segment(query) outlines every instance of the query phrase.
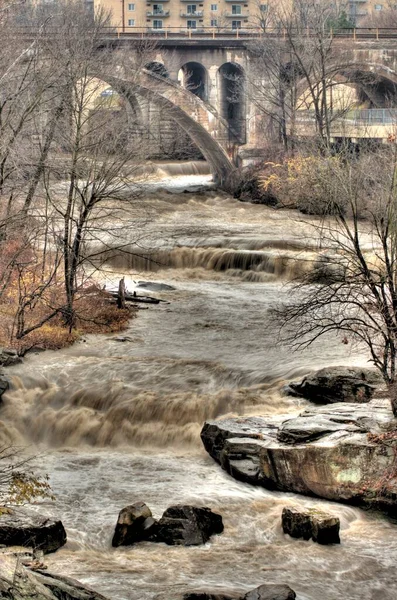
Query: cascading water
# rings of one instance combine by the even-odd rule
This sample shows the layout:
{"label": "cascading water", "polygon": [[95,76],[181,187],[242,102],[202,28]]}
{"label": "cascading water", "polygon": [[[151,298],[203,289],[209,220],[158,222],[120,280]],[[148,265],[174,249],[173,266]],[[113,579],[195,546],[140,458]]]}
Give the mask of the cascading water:
{"label": "cascading water", "polygon": [[[365,364],[365,357],[333,337],[302,353],[294,354],[277,343],[277,332],[268,310],[289,297],[287,281],[312,268],[320,251],[311,224],[299,215],[241,203],[215,191],[197,194],[156,193],[149,198],[152,214],[147,238],[153,239],[151,260],[115,254],[109,258],[102,277],[104,285],[114,286],[122,272],[128,285],[168,301],[141,311],[121,336],[91,336],[66,350],[29,355],[23,364],[8,370],[14,381],[0,411],[0,440],[26,444],[40,454],[37,465],[50,475],[57,502],[46,502],[45,510],[62,518],[68,533],[68,545],[46,559],[51,570],[80,579],[114,600],[179,600],[187,590],[204,589],[245,591],[265,582],[286,582],[297,592],[299,600],[393,600],[397,594],[395,525],[383,517],[346,506],[252,487],[233,481],[203,452],[198,435],[204,420],[227,414],[259,414],[298,411],[306,402],[281,396],[280,389],[285,381],[327,364]],[[185,502],[210,506],[224,516],[225,532],[201,548],[181,548],[145,543],[129,548],[110,549],[110,541],[119,509],[137,500],[145,500],[157,517],[170,504]],[[342,517],[341,547],[324,547],[284,536],[279,523],[283,505],[320,506]],[[133,247],[134,232],[126,231],[126,240]],[[201,183],[196,174],[193,185]]]}

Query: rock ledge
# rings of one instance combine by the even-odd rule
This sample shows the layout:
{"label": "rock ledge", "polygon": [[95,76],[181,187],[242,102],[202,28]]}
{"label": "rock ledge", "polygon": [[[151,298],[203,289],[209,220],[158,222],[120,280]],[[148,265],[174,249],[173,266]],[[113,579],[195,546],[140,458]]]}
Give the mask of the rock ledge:
{"label": "rock ledge", "polygon": [[200,436],[207,451],[229,474],[237,479],[270,489],[316,496],[332,500],[373,505],[397,511],[397,432],[389,435],[387,443],[383,441],[385,429],[397,429],[388,400],[373,400],[367,404],[339,403],[305,410],[297,417],[284,416],[235,418],[205,422]]}

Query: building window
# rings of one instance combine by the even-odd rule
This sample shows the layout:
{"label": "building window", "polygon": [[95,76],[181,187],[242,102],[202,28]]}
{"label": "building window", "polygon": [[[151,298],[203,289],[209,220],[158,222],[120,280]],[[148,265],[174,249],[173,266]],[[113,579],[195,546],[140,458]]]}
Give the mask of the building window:
{"label": "building window", "polygon": [[383,9],[383,5],[379,4],[375,4],[374,9],[378,11],[379,11]]}
{"label": "building window", "polygon": [[133,19],[128,19],[128,27],[132,27],[135,26],[135,20]]}
{"label": "building window", "polygon": [[128,11],[135,11],[135,4],[131,3],[129,3],[128,6]]}
{"label": "building window", "polygon": [[260,11],[263,12],[267,12],[268,10],[268,5],[266,4],[261,4],[260,7]]}
{"label": "building window", "polygon": [[217,4],[211,4],[211,11],[217,11]]}
{"label": "building window", "polygon": [[187,14],[195,14],[197,11],[197,5],[187,5]]}
{"label": "building window", "polygon": [[163,27],[163,21],[161,20],[153,20],[153,24],[152,25],[153,29],[162,29]]}
{"label": "building window", "polygon": [[153,14],[155,15],[159,15],[163,13],[163,5],[161,4],[154,4],[153,7]]}
{"label": "building window", "polygon": [[241,21],[239,20],[237,21],[233,20],[232,23],[232,28],[233,30],[240,29],[241,29]]}
{"label": "building window", "polygon": [[187,28],[190,29],[195,29],[197,28],[197,24],[196,20],[187,20]]}
{"label": "building window", "polygon": [[241,6],[239,5],[232,5],[232,15],[240,15],[241,13]]}
{"label": "building window", "polygon": [[217,19],[211,19],[211,27],[217,27],[217,23],[218,25]]}

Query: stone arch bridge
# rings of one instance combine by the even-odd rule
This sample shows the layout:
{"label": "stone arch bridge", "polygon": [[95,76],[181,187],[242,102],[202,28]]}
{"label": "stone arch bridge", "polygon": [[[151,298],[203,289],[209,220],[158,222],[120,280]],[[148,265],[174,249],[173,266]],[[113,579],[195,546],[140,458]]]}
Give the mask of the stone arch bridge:
{"label": "stone arch bridge", "polygon": [[[263,118],[256,107],[254,94],[250,88],[249,74],[253,59],[249,50],[252,39],[202,39],[172,39],[157,39],[153,58],[138,78],[129,77],[127,72],[106,79],[108,83],[132,102],[134,97],[143,98],[147,113],[149,107],[166,110],[169,115],[189,136],[207,160],[213,172],[221,182],[233,171],[239,157],[251,156],[262,147]],[[342,55],[340,75],[341,80],[357,87],[374,109],[385,108],[393,97],[397,98],[397,39],[370,39],[336,39],[334,43],[335,65]],[[111,46],[115,52],[126,47],[132,51],[141,41],[127,34],[110,40]],[[155,118],[157,111],[149,110],[151,119]]]}

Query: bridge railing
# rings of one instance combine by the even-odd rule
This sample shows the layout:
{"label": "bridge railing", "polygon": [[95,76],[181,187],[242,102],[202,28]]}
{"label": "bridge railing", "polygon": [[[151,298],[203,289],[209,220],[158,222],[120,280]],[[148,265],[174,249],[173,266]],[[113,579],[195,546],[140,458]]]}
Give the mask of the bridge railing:
{"label": "bridge railing", "polygon": [[354,122],[354,125],[384,125],[397,124],[397,109],[392,109],[382,108],[380,109],[361,109],[349,111],[344,115],[343,120]]}
{"label": "bridge railing", "polygon": [[[351,125],[361,127],[359,126],[384,125],[397,125],[397,109],[385,108],[380,108],[376,109],[359,109],[349,110],[343,113],[334,115],[333,122],[346,122]],[[300,110],[297,115],[296,120],[302,123],[315,121],[315,110]]]}
{"label": "bridge railing", "polygon": [[[318,35],[318,31],[308,28],[304,30],[291,30],[287,31],[280,28],[270,28],[264,29],[256,27],[241,27],[233,28],[231,23],[228,27],[199,27],[195,28],[181,27],[173,27],[166,25],[162,28],[154,28],[149,26],[119,27],[106,27],[102,30],[104,36],[111,39],[118,38],[132,39],[137,38],[148,38],[157,40],[170,39],[217,39],[221,40],[236,39],[255,39],[268,38],[287,39],[287,37],[313,37]],[[348,39],[353,41],[364,40],[374,40],[397,39],[397,28],[344,28],[330,29],[326,32],[330,38]],[[16,35],[24,36],[31,38],[43,33],[40,29],[30,26],[20,26],[14,29]],[[48,25],[45,30],[46,35],[57,36],[57,29]]]}
{"label": "bridge railing", "polygon": [[[189,38],[202,39],[206,38],[219,39],[255,39],[268,38],[287,39],[287,37],[314,37],[318,35],[318,31],[308,28],[304,30],[291,30],[287,31],[280,28],[269,28],[265,29],[254,27],[241,27],[233,28],[231,24],[229,27],[200,27],[194,28],[165,26],[161,29],[149,27],[119,27],[107,33],[112,36],[129,38],[140,37],[144,38],[147,37],[159,39],[182,39]],[[397,39],[397,28],[340,28],[336,29],[330,29],[326,32],[330,38],[334,38],[349,39],[355,41],[362,39],[380,40],[381,39]]]}

